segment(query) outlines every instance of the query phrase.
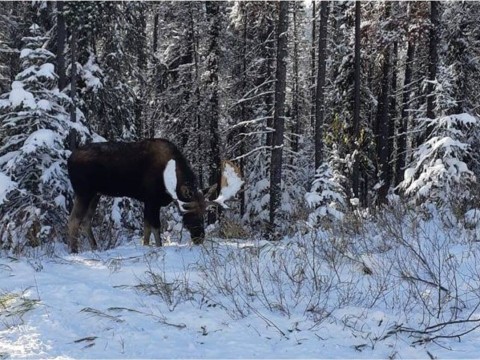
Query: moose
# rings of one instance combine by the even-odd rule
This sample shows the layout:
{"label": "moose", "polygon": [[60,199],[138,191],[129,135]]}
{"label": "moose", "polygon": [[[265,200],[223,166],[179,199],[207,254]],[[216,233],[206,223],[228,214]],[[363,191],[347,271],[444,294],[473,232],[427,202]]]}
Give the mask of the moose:
{"label": "moose", "polygon": [[[202,244],[205,238],[204,215],[208,206],[219,205],[228,208],[224,202],[235,196],[243,182],[236,167],[229,162],[224,162],[219,197],[212,201],[208,200],[216,189],[216,184],[204,191],[199,190],[197,179],[188,162],[176,146],[167,139],[150,139],[136,142],[101,142],[88,144],[74,150],[68,160],[68,172],[75,195],[73,207],[68,224],[68,236],[71,253],[78,253],[78,237],[81,227],[86,231],[92,250],[98,249],[92,229],[92,220],[101,195],[117,197],[125,196],[136,199],[144,203],[144,232],[143,245],[149,245],[152,232],[156,246],[162,246],[160,234],[160,208],[175,202],[183,216],[183,223],[191,235],[192,242],[197,245]],[[224,176],[230,176],[231,180]]]}

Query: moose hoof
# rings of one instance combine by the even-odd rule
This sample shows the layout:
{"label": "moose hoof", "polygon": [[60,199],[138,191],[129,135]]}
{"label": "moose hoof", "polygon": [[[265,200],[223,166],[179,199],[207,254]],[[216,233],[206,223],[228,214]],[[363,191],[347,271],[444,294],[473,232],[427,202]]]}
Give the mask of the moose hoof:
{"label": "moose hoof", "polygon": [[192,241],[194,245],[199,245],[203,244],[204,240],[204,238],[192,238]]}

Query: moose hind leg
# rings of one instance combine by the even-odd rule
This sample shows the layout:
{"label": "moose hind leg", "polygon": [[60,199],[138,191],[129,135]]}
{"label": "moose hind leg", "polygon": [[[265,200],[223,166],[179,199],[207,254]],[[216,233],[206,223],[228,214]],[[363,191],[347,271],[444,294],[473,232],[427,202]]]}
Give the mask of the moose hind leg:
{"label": "moose hind leg", "polygon": [[151,230],[151,226],[149,222],[145,219],[144,220],[144,230],[143,245],[145,246],[149,246],[150,242]]}
{"label": "moose hind leg", "polygon": [[100,199],[100,195],[96,194],[90,201],[86,214],[84,218],[84,222],[83,226],[87,234],[90,244],[92,250],[96,250],[98,248],[97,243],[97,242],[93,233],[92,227],[93,217],[95,213],[98,203]]}
{"label": "moose hind leg", "polygon": [[87,212],[89,203],[89,198],[82,196],[76,195],[74,201],[73,208],[69,218],[68,225],[68,237],[70,249],[72,253],[78,253],[78,235],[80,226]]}
{"label": "moose hind leg", "polygon": [[150,236],[153,231],[155,240],[156,246],[162,246],[160,235],[160,206],[156,205],[157,204],[145,203],[144,219],[145,227],[144,240],[144,244],[148,245],[150,240]]}

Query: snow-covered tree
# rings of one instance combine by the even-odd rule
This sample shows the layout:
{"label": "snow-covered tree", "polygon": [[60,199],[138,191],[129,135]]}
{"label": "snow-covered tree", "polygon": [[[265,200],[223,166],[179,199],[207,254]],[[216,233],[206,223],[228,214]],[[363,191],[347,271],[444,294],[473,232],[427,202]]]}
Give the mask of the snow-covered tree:
{"label": "snow-covered tree", "polygon": [[347,196],[344,187],[348,180],[343,174],[344,170],[340,166],[342,163],[346,167],[346,161],[340,158],[338,151],[334,150],[328,162],[324,162],[317,170],[315,178],[312,184],[311,190],[305,194],[305,199],[309,207],[313,209],[308,218],[309,225],[316,226],[324,222],[339,220],[343,219],[347,206]]}
{"label": "snow-covered tree", "polygon": [[[142,86],[139,83],[140,74],[143,70],[143,60],[139,61],[145,54],[143,47],[145,36],[137,21],[143,16],[145,4],[128,2],[122,3],[99,1],[101,2],[65,2],[65,21],[70,33],[70,44],[75,34],[78,55],[74,62],[80,74],[84,68],[96,71],[90,73],[95,77],[96,84],[93,88],[83,77],[78,81],[77,88],[78,106],[85,115],[91,130],[110,140],[133,139],[139,135],[140,130],[138,126],[137,112],[138,98]],[[70,55],[67,59],[71,65],[67,68],[72,69],[72,60]]]}
{"label": "snow-covered tree", "polygon": [[467,199],[470,194],[468,190],[471,185],[476,179],[473,173],[467,166],[468,159],[472,157],[469,134],[478,128],[478,119],[469,114],[464,113],[455,115],[444,116],[434,119],[424,119],[423,123],[432,129],[431,137],[417,147],[413,154],[413,160],[405,172],[404,180],[398,185],[404,192],[406,196],[421,202],[425,201],[443,204],[453,197]]}
{"label": "snow-covered tree", "polygon": [[60,237],[64,229],[70,190],[70,186],[66,170],[66,160],[69,154],[67,140],[72,127],[85,140],[89,131],[79,123],[71,123],[64,107],[69,103],[69,98],[59,91],[53,63],[54,55],[43,46],[48,40],[38,25],[34,24],[30,27],[30,36],[23,38],[24,46],[20,52],[21,70],[11,85],[11,91],[2,95],[0,102],[0,130],[1,134],[0,157],[0,172],[4,180],[0,186],[0,211],[3,217],[3,225],[0,231],[0,247],[21,250],[25,245],[36,246]]}

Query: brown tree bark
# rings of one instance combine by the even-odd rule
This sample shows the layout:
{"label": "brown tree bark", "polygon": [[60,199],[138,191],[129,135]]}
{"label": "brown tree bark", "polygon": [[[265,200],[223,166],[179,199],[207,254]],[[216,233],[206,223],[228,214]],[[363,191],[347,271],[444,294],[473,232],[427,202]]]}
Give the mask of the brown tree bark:
{"label": "brown tree bark", "polygon": [[275,230],[275,217],[277,211],[280,207],[282,170],[282,166],[285,107],[286,77],[287,38],[288,24],[288,15],[289,1],[283,1],[278,4],[280,9],[279,14],[277,32],[276,78],[274,110],[273,123],[274,131],[272,139],[272,149],[270,171],[270,207],[269,211],[270,223],[270,233],[273,234]]}
{"label": "brown tree bark", "polygon": [[315,169],[318,169],[324,159],[324,148],[323,133],[325,109],[325,90],[326,68],[327,52],[328,20],[330,4],[328,1],[322,1],[320,7],[320,22],[318,52],[318,65],[316,87],[315,121]]}
{"label": "brown tree bark", "polygon": [[[355,52],[354,61],[354,103],[353,126],[353,138],[355,142],[355,147],[358,151],[358,143],[360,140],[360,108],[361,70],[360,43],[361,35],[360,31],[361,15],[361,5],[360,1],[356,1],[355,6],[355,43],[354,54]],[[352,175],[352,188],[354,197],[359,198],[360,170],[358,158],[355,158],[354,161]]]}

